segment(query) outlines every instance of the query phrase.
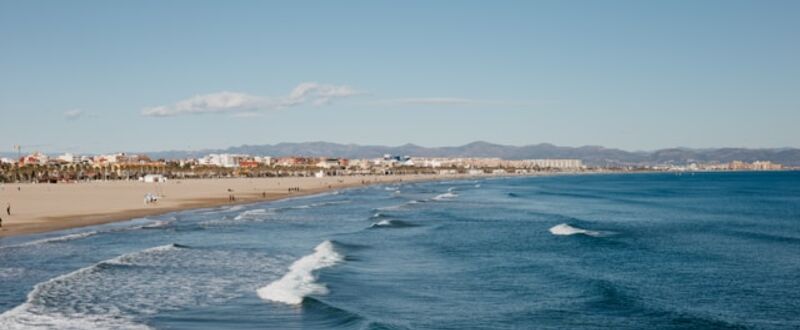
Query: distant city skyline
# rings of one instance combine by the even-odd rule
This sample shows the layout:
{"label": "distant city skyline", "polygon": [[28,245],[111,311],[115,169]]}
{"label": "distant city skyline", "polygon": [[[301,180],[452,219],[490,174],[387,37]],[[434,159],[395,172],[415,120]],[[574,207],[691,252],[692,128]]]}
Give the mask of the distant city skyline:
{"label": "distant city skyline", "polygon": [[297,3],[188,1],[117,3],[98,1],[60,2],[56,1],[16,2],[0,0],[0,152],[10,152],[17,143],[27,151],[90,153],[142,151],[221,149],[233,146],[315,141],[395,146],[410,143],[428,147],[457,146],[477,141],[517,146],[544,143],[566,146],[596,145],[632,151],[678,147],[701,148],[726,147],[769,148],[800,147],[800,42],[800,1],[557,2],[553,1],[372,3],[368,2],[309,2]]}

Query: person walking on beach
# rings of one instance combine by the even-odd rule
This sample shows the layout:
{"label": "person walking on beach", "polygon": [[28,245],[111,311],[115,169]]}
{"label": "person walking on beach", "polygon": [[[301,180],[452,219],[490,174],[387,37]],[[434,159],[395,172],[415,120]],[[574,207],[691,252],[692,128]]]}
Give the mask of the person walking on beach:
{"label": "person walking on beach", "polygon": [[10,203],[7,203],[7,209],[6,207],[7,215],[9,215],[10,217],[11,213],[11,207]]}

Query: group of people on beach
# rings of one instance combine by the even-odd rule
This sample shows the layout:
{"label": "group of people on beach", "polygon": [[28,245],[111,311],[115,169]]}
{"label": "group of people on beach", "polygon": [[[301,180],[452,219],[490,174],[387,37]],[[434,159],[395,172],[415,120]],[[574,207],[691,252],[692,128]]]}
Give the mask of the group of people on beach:
{"label": "group of people on beach", "polygon": [[[11,206],[10,201],[8,204],[7,202],[6,210],[7,216],[11,216]],[[2,225],[3,221],[2,217],[0,217],[0,228],[2,228]]]}
{"label": "group of people on beach", "polygon": [[153,203],[157,203],[159,199],[159,196],[155,194],[150,193],[146,193],[144,197],[144,204],[147,205]]}
{"label": "group of people on beach", "polygon": [[298,192],[300,191],[300,187],[292,187],[287,189],[289,193],[294,192]]}

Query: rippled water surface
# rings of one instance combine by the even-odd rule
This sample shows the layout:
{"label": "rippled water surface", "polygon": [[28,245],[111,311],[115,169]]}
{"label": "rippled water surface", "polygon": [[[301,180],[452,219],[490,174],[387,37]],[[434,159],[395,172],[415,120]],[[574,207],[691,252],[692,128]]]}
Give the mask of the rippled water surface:
{"label": "rippled water surface", "polygon": [[800,327],[800,172],[740,173],[598,175],[489,179],[376,186],[275,202],[172,213],[162,216],[30,237],[0,239],[0,329],[239,329],[344,328],[348,329],[581,328],[740,328],[789,329]]}

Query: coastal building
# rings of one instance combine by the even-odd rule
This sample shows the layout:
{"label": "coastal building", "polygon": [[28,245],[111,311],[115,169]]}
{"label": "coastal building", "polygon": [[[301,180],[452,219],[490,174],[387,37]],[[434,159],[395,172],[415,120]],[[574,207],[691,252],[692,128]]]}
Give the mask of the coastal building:
{"label": "coastal building", "polygon": [[528,165],[523,167],[527,167],[552,168],[555,169],[578,169],[583,168],[583,164],[581,160],[577,159],[531,159],[521,161],[526,165]]}
{"label": "coastal building", "polygon": [[159,174],[148,174],[143,177],[139,179],[146,183],[151,183],[166,182],[167,178],[163,175]]}
{"label": "coastal building", "polygon": [[149,157],[142,155],[136,155],[130,156],[125,153],[118,153],[114,154],[93,156],[92,162],[98,165],[103,165],[121,163],[128,163],[137,162],[141,160],[148,161],[150,160]]}
{"label": "coastal building", "polygon": [[316,165],[316,167],[324,168],[327,169],[336,168],[340,167],[340,163],[339,159],[335,158],[322,158]]}
{"label": "coastal building", "polygon": [[261,163],[258,162],[253,160],[241,160],[238,165],[242,168],[257,168]]}
{"label": "coastal building", "polygon": [[74,163],[76,159],[76,157],[71,153],[65,153],[65,154],[58,156],[57,159],[58,160],[65,163]]}
{"label": "coastal building", "polygon": [[275,161],[275,165],[284,167],[301,166],[315,166],[319,162],[319,158],[309,157],[280,157]]}
{"label": "coastal building", "polygon": [[416,165],[420,167],[433,168],[437,168],[442,166],[442,164],[441,160],[434,158],[413,158],[412,160]]}
{"label": "coastal building", "polygon": [[246,157],[245,155],[229,154],[210,154],[198,159],[198,164],[202,165],[206,165],[230,168],[238,167],[241,159]]}
{"label": "coastal building", "polygon": [[19,165],[45,165],[49,162],[49,157],[45,154],[38,152],[22,157],[19,161]]}
{"label": "coastal building", "polygon": [[410,158],[410,162],[405,163],[411,166],[433,168],[447,167],[466,168],[464,169],[475,168],[514,168],[531,169],[535,168],[544,169],[549,169],[572,170],[585,168],[582,161],[578,159],[539,159],[517,160],[506,160],[499,158]]}
{"label": "coastal building", "polygon": [[736,160],[729,163],[728,168],[728,169],[733,170],[746,170],[750,169],[750,165],[746,163],[741,161]]}
{"label": "coastal building", "polygon": [[372,165],[372,161],[364,159],[353,159],[348,161],[347,167],[352,168],[364,170],[369,169]]}
{"label": "coastal building", "polygon": [[757,161],[752,164],[754,170],[780,170],[782,169],[782,165],[773,163],[769,161]]}
{"label": "coastal building", "polygon": [[255,158],[254,156],[254,161],[264,165],[268,166],[272,165],[272,161],[273,161],[272,157],[268,156],[256,156]]}

